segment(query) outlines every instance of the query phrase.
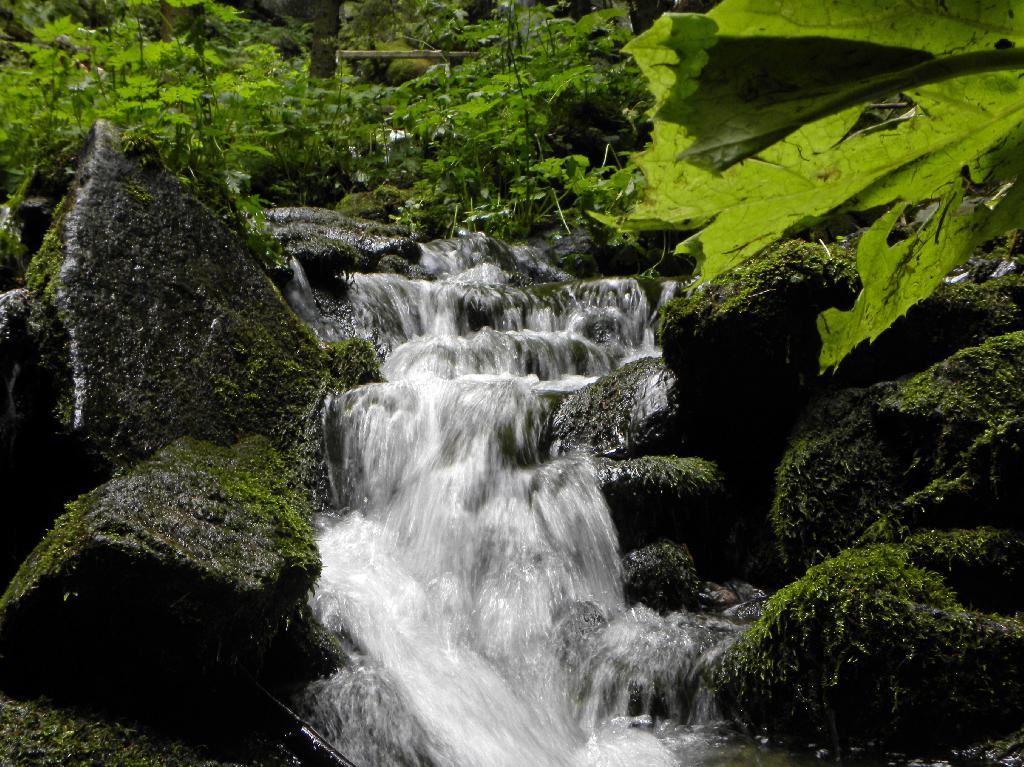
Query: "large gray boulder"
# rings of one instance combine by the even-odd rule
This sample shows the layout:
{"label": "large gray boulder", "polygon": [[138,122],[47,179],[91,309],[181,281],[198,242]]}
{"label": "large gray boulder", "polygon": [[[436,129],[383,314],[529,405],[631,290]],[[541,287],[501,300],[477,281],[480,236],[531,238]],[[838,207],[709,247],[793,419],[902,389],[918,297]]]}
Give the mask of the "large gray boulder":
{"label": "large gray boulder", "polygon": [[140,687],[195,689],[204,679],[245,670],[257,674],[266,651],[285,618],[298,608],[318,577],[320,564],[309,520],[309,503],[291,465],[262,437],[250,438],[229,449],[185,438],[70,504],[66,513],[23,564],[0,601],[0,683],[50,689],[84,691],[90,699]]}
{"label": "large gray boulder", "polygon": [[266,433],[279,448],[290,450],[311,438],[319,400],[331,376],[329,355],[299,321],[238,239],[169,173],[151,163],[138,163],[123,154],[118,131],[102,120],[90,131],[73,185],[42,248],[30,265],[27,283],[39,300],[32,321],[45,366],[61,381],[58,411],[66,428],[83,438],[103,460],[125,466],[184,434],[226,445],[244,433]]}

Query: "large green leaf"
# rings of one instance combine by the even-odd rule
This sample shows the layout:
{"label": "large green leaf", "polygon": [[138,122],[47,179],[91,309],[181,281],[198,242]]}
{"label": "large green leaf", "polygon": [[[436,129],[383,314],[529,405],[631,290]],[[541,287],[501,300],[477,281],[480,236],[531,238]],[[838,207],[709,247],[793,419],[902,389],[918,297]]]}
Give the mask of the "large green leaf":
{"label": "large green leaf", "polygon": [[[1024,89],[1018,69],[1024,65],[1018,45],[1024,46],[1024,14],[1016,18],[1011,0],[755,0],[726,0],[707,17],[669,13],[629,45],[657,97],[652,147],[638,158],[650,191],[626,222],[628,228],[677,228],[694,233],[680,248],[695,256],[705,279],[733,268],[781,237],[799,232],[837,213],[945,199],[964,177],[981,186],[1014,181],[1024,165]],[[883,250],[884,236],[864,238],[858,258],[865,284],[864,302],[877,295],[871,279],[888,279],[886,311],[862,305],[827,339],[822,364],[832,365],[860,340],[873,338],[912,303],[928,295],[936,281],[913,279],[921,270],[868,268],[899,255]],[[880,124],[857,130],[866,99],[893,94],[902,90],[912,101]],[[941,226],[941,240],[951,247],[967,248],[974,238],[953,235],[959,227]],[[951,259],[923,245],[914,251],[922,262],[936,260],[936,271]],[[964,223],[965,231],[988,231],[991,227]]]}
{"label": "large green leaf", "polygon": [[823,342],[820,362],[822,369],[835,368],[844,356],[867,337],[873,341],[881,331],[905,313],[915,303],[930,294],[953,268],[963,262],[972,249],[1020,222],[1019,212],[1024,201],[1024,187],[1012,186],[1005,197],[989,205],[982,204],[972,211],[963,211],[965,186],[961,183],[954,187],[939,203],[925,225],[909,238],[891,246],[886,242],[892,227],[905,210],[903,206],[895,207],[866,232],[858,250],[857,267],[865,286],[851,311],[828,309],[818,317],[818,326]]}

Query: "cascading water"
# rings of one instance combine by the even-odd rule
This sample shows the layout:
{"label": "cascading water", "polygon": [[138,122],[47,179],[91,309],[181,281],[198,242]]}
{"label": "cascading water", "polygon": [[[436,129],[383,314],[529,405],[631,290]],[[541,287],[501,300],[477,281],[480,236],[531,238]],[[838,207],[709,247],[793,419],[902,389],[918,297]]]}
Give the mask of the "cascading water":
{"label": "cascading water", "polygon": [[[319,542],[325,568],[312,604],[319,618],[351,645],[350,665],[305,690],[301,710],[344,752],[359,765],[423,765],[463,767],[575,765],[649,767],[695,762],[692,729],[716,718],[703,683],[704,664],[735,635],[735,627],[722,620],[681,613],[665,616],[624,605],[618,542],[589,457],[574,454],[550,459],[542,448],[544,426],[558,393],[578,388],[631,359],[654,354],[655,307],[637,280],[623,279],[517,287],[512,275],[539,267],[535,253],[478,237],[424,244],[421,265],[437,279],[414,280],[394,275],[356,275],[346,297],[354,326],[388,354],[383,368],[387,383],[364,386],[328,399],[324,424],[333,512],[320,520]],[[298,265],[289,296],[294,307],[325,339],[343,334],[319,311]]]}

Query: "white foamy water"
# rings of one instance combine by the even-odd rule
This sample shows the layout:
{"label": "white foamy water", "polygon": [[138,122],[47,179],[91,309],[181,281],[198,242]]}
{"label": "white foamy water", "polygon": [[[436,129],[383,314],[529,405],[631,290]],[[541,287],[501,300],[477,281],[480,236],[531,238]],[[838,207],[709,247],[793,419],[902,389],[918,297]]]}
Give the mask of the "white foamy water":
{"label": "white foamy water", "polygon": [[[510,285],[509,272],[537,254],[514,254],[481,237],[426,244],[421,265],[439,277],[431,282],[390,275],[356,275],[347,293],[358,327],[391,349],[383,367],[387,381],[332,396],[325,406],[324,435],[333,507],[338,511],[321,519],[319,541],[325,569],[311,604],[323,623],[355,647],[349,665],[307,689],[299,707],[348,757],[364,767],[402,765],[445,767],[665,767],[681,763],[678,732],[667,737],[655,724],[667,721],[682,725],[713,719],[715,712],[703,684],[705,659],[731,635],[725,628],[682,614],[664,616],[624,605],[618,541],[590,459],[576,454],[549,461],[541,442],[556,392],[572,391],[632,358],[654,354],[655,307],[637,280],[621,279],[522,287]],[[315,329],[325,324],[300,276],[294,290],[305,318]],[[673,293],[668,284],[660,289],[658,304]]]}

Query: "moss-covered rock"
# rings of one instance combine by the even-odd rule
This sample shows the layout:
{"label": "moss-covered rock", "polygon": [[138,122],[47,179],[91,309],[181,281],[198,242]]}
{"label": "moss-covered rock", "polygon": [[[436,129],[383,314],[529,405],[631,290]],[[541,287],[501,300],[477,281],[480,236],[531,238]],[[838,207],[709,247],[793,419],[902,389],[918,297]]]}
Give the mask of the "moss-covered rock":
{"label": "moss-covered rock", "polygon": [[870,530],[873,539],[898,539],[902,530],[920,528],[971,528],[983,525],[1020,529],[1024,520],[1019,512],[1024,495],[1024,423],[1018,415],[1024,411],[1024,331],[990,338],[978,346],[968,348],[908,379],[822,397],[808,408],[790,437],[789,448],[776,473],[776,495],[770,519],[784,556],[795,569],[814,562],[853,543]]}
{"label": "moss-covered rock", "polygon": [[788,447],[776,472],[776,490],[770,516],[775,536],[785,562],[797,572],[854,543],[868,527],[893,510],[903,498],[901,473],[905,469],[899,451],[882,438],[876,421],[879,401],[895,384],[884,384],[868,389],[853,389],[826,394],[812,402],[799,419],[790,438]]}
{"label": "moss-covered rock", "polygon": [[403,227],[356,219],[328,209],[295,207],[271,209],[266,213],[271,235],[280,242],[286,256],[297,259],[312,280],[322,281],[334,278],[342,273],[375,271],[382,257],[389,254],[397,255],[411,262],[418,261],[420,248]]}
{"label": "moss-covered rock", "polygon": [[319,559],[309,521],[309,502],[294,469],[262,437],[252,437],[229,448],[181,438],[139,466],[77,499],[23,564],[0,601],[0,680],[34,688],[87,689],[92,696],[137,685],[197,686],[203,678],[245,669],[255,673],[279,625],[303,600],[319,575]]}
{"label": "moss-covered rock", "polygon": [[856,296],[857,279],[852,260],[842,252],[831,254],[819,245],[792,241],[772,249],[728,273],[665,305],[661,334],[666,364],[678,375],[681,400],[689,404],[686,414],[698,452],[739,465],[773,460],[804,398],[808,383],[815,382],[820,341],[815,318],[826,307],[850,305]]}
{"label": "moss-covered rock", "polygon": [[99,765],[122,767],[292,767],[295,759],[280,747],[267,741],[256,733],[246,733],[246,745],[232,749],[235,753],[223,754],[217,749],[183,741],[142,724],[114,717],[103,711],[62,706],[44,698],[21,700],[0,693],[0,764],[24,767],[95,767]]}
{"label": "moss-covered rock", "polygon": [[1024,536],[1020,532],[983,527],[969,530],[922,530],[911,535],[901,543],[913,565],[939,573],[955,591],[960,601],[971,608],[992,612],[1011,614],[1024,610]]}
{"label": "moss-covered rock", "polygon": [[905,551],[896,546],[878,545],[847,551],[808,570],[807,575],[771,596],[761,619],[728,652],[719,673],[718,686],[739,716],[773,732],[916,745],[966,744],[985,735],[1006,732],[1024,717],[1024,622],[964,611],[938,574],[912,566]]}
{"label": "moss-covered rock", "polygon": [[678,424],[678,405],[674,389],[675,377],[658,359],[646,358],[631,363],[566,397],[552,417],[550,430],[552,449],[555,454],[581,450],[615,458],[622,458],[649,453],[672,452],[682,441]]}
{"label": "moss-covered rock", "polygon": [[384,184],[372,190],[363,192],[353,192],[346,195],[335,207],[338,212],[351,218],[384,222],[389,222],[392,216],[397,215],[410,193],[401,190],[389,184]]}
{"label": "moss-covered rock", "polygon": [[27,282],[41,301],[32,323],[48,368],[64,382],[59,407],[65,425],[87,440],[105,460],[124,466],[184,434],[226,445],[244,433],[267,433],[278,448],[289,450],[311,441],[318,404],[329,381],[326,356],[309,330],[294,315],[242,245],[167,172],[155,166],[140,167],[120,151],[118,132],[101,120],[89,134],[74,185],[29,272]]}
{"label": "moss-covered rock", "polygon": [[987,429],[1018,417],[1024,410],[1024,332],[1015,332],[989,339],[980,345],[964,349],[905,382],[885,398],[881,405],[881,415],[891,420],[894,429],[909,440],[915,469],[923,473],[932,474],[955,465],[963,454]]}
{"label": "moss-covered rock", "polygon": [[624,588],[627,601],[633,603],[638,602],[660,612],[676,611],[685,608],[696,609],[700,584],[695,564],[686,546],[667,541],[660,541],[628,553],[623,559]]}
{"label": "moss-covered rock", "polygon": [[598,478],[618,533],[620,547],[625,551],[645,546],[662,538],[677,542],[686,542],[702,569],[708,572],[716,572],[722,569],[723,554],[721,550],[728,527],[728,519],[724,512],[724,477],[715,464],[700,458],[668,456],[643,456],[638,458],[603,462],[599,465]]}
{"label": "moss-covered rock", "polygon": [[935,478],[923,488],[911,494],[902,504],[903,517],[929,526],[959,526],[984,524],[1021,529],[1024,524],[1020,509],[1024,508],[1024,440],[1024,419],[1015,418],[992,426],[982,433],[962,455],[953,470]]}

